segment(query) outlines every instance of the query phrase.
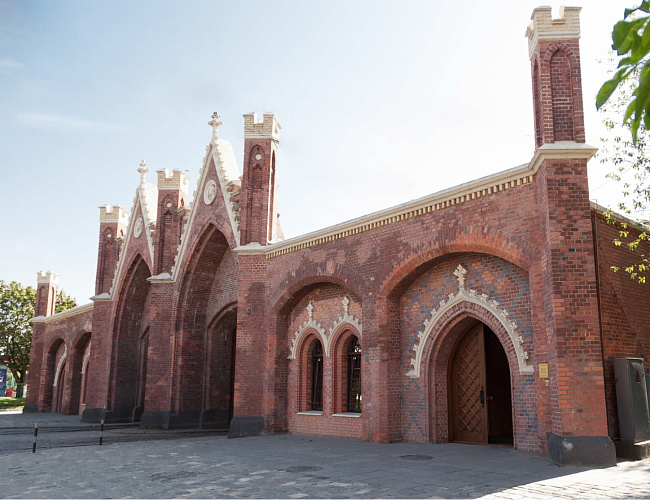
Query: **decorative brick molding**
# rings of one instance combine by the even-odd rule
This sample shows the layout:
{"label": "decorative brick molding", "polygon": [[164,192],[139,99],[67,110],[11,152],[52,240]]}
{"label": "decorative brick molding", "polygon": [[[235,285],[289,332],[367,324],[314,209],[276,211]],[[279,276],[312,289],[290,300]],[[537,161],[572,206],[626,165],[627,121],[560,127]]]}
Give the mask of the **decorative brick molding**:
{"label": "decorative brick molding", "polygon": [[93,310],[94,304],[93,302],[81,305],[46,317],[41,316],[32,318],[30,321],[37,323],[41,322],[46,323],[50,323],[65,319],[74,316],[88,312]]}
{"label": "decorative brick molding", "polygon": [[266,258],[271,258],[343,238],[451,207],[486,196],[529,184],[534,181],[534,173],[529,170],[528,165],[524,165],[454,188],[450,189],[382,211],[302,236],[284,241],[280,243],[260,248],[251,249],[247,252],[244,247],[236,249],[241,253],[266,253]]}
{"label": "decorative brick molding", "polygon": [[525,376],[533,373],[534,367],[528,364],[528,354],[524,349],[524,339],[518,332],[516,322],[511,319],[508,311],[496,300],[492,299],[485,294],[480,294],[475,290],[465,290],[464,278],[467,271],[459,264],[454,274],[457,278],[459,283],[459,293],[450,293],[447,299],[443,299],[439,302],[438,307],[431,310],[430,317],[424,321],[425,328],[417,333],[419,342],[412,346],[416,356],[411,359],[411,369],[406,375],[411,378],[420,378],[422,359],[424,347],[439,321],[449,309],[462,302],[469,302],[480,306],[493,315],[503,326],[511,338],[518,361],[520,373]]}

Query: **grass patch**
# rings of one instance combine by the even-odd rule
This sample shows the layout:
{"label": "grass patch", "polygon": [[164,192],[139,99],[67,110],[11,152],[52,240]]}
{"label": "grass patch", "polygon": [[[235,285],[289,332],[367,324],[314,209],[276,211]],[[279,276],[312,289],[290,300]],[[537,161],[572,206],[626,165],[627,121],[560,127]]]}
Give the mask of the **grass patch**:
{"label": "grass patch", "polygon": [[23,407],[25,403],[25,397],[20,398],[6,397],[0,397],[0,410],[15,409],[19,409]]}

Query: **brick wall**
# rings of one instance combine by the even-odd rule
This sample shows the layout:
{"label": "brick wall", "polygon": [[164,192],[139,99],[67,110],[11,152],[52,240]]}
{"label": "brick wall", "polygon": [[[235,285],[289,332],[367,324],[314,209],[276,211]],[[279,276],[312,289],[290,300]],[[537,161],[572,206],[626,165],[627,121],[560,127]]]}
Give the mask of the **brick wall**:
{"label": "brick wall", "polygon": [[[346,400],[347,389],[346,362],[346,346],[352,335],[358,336],[363,349],[362,335],[355,324],[345,320],[345,304],[348,308],[348,314],[361,324],[362,320],[361,304],[358,297],[335,284],[324,284],[307,292],[297,303],[289,314],[289,325],[285,341],[288,346],[294,344],[295,357],[289,363],[288,408],[288,428],[290,432],[301,434],[322,434],[361,438],[361,419],[356,415],[348,415]],[[312,378],[311,353],[316,340],[322,343],[323,354],[322,410],[320,415],[304,413],[311,411],[311,386]],[[324,338],[319,331],[320,327],[325,333]],[[311,323],[310,316],[308,306],[311,310]]]}
{"label": "brick wall", "polygon": [[[91,338],[93,309],[70,316],[67,315],[58,320],[56,315],[46,322],[40,322],[35,325],[30,367],[29,387],[26,405],[43,412],[55,411],[66,414],[76,414],[80,413],[83,360]],[[53,385],[57,369],[62,383],[57,383],[57,388]],[[60,391],[60,398],[57,402],[57,392]],[[65,352],[65,360],[61,362]],[[37,363],[35,357],[40,357]]]}
{"label": "brick wall", "polygon": [[[650,372],[650,335],[648,327],[650,323],[650,296],[648,292],[648,284],[641,284],[631,278],[624,270],[625,266],[640,262],[640,254],[630,250],[625,245],[617,246],[612,242],[619,237],[617,226],[609,225],[600,211],[592,210],[592,221],[594,233],[598,275],[599,299],[602,342],[607,410],[608,432],[612,439],[619,438],[618,418],[613,359],[621,357],[640,357],[644,359],[646,372]],[[638,231],[630,224],[631,237]],[[616,265],[622,269],[616,273],[610,269]]]}

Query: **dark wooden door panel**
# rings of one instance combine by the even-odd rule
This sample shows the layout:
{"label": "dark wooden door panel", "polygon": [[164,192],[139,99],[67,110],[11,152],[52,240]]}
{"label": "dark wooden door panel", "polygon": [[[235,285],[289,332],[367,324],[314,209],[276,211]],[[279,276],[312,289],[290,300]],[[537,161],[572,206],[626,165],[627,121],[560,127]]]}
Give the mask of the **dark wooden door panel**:
{"label": "dark wooden door panel", "polygon": [[451,372],[451,406],[450,417],[452,421],[452,440],[457,441],[479,443],[487,443],[488,437],[488,429],[485,392],[485,362],[483,325],[479,324],[471,329],[460,342],[456,349]]}

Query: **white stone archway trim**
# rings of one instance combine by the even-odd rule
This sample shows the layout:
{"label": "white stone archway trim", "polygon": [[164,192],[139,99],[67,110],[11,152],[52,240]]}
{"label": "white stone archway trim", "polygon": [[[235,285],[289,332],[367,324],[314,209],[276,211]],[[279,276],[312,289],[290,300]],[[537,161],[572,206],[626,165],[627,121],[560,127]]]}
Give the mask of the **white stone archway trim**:
{"label": "white stone archway trim", "polygon": [[357,331],[360,337],[362,337],[362,328],[361,324],[358,319],[349,313],[349,307],[350,301],[348,297],[344,297],[343,302],[344,314],[338,318],[336,322],[329,330],[329,337],[326,354],[329,358],[330,354],[330,342],[335,332],[342,326],[346,324],[352,325]]}
{"label": "white stone archway trim", "polygon": [[313,305],[310,301],[306,308],[308,312],[308,320],[305,321],[298,331],[295,332],[294,337],[291,342],[289,359],[296,359],[296,353],[300,338],[309,330],[315,330],[320,335],[325,354],[328,352],[329,344],[325,329],[322,325],[313,319]]}
{"label": "white stone archway trim", "polygon": [[511,339],[517,358],[520,374],[529,375],[534,373],[534,367],[528,364],[529,355],[524,349],[525,340],[518,332],[518,327],[515,321],[511,319],[508,311],[497,301],[484,294],[480,294],[474,290],[466,290],[464,284],[464,277],[467,271],[459,265],[455,273],[459,282],[459,293],[449,293],[448,298],[440,301],[437,308],[433,308],[430,312],[430,316],[424,322],[424,329],[417,333],[418,340],[412,347],[416,357],[411,358],[411,369],[406,375],[411,378],[420,378],[423,350],[431,334],[445,313],[453,307],[463,302],[467,302],[475,304],[490,312],[504,327]]}
{"label": "white stone archway trim", "polygon": [[82,369],[81,373],[84,374],[87,367],[88,361],[90,357],[91,351],[91,342],[89,342],[84,355],[82,362]]}
{"label": "white stone archway trim", "polygon": [[67,357],[67,345],[64,344],[64,351],[62,356],[59,361],[55,374],[53,385],[53,386],[57,386],[59,377],[64,363]]}
{"label": "white stone archway trim", "polygon": [[349,308],[350,300],[346,295],[342,300],[343,308],[343,315],[339,317],[333,326],[329,330],[328,335],[321,324],[315,321],[313,317],[313,311],[314,307],[311,302],[307,305],[306,309],[308,313],[308,318],[295,333],[293,338],[290,343],[290,352],[288,359],[292,360],[296,358],[299,342],[304,333],[311,329],[318,332],[322,341],[324,353],[326,357],[330,357],[330,344],[334,333],[343,325],[348,324],[354,327],[358,331],[360,338],[362,335],[362,326],[360,321],[349,312]]}

